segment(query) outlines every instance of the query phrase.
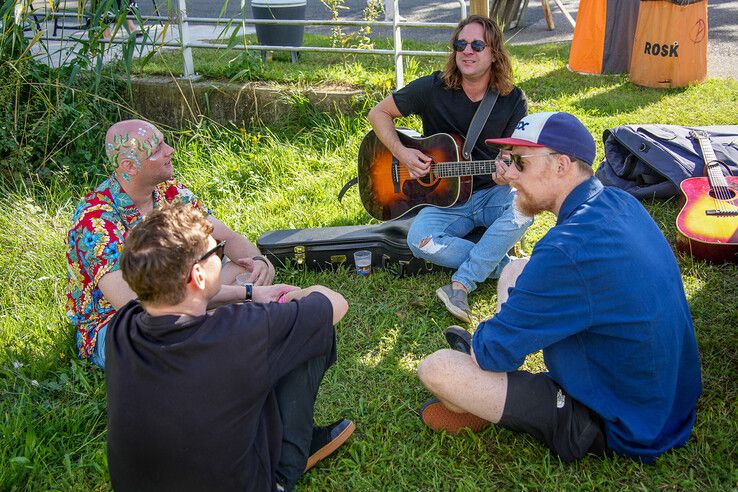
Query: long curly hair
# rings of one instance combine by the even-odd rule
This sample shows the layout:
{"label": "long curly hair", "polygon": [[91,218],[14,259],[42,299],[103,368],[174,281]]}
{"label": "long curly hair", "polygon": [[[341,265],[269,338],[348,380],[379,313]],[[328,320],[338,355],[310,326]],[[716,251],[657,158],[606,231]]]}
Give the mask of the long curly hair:
{"label": "long curly hair", "polygon": [[[514,87],[510,56],[504,45],[504,39],[501,30],[495,21],[488,17],[477,15],[471,15],[459,23],[452,36],[452,43],[456,41],[463,28],[472,23],[478,23],[485,29],[484,40],[490,49],[495,60],[490,67],[490,75],[489,88],[495,90],[501,95],[508,95]],[[442,80],[447,88],[456,89],[461,89],[462,75],[456,63],[456,52],[452,49],[442,76]]]}

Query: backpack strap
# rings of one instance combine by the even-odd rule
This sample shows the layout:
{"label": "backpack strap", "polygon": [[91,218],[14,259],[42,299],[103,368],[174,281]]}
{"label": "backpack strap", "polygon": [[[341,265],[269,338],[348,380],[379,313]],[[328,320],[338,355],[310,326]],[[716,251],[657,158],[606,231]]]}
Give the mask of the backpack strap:
{"label": "backpack strap", "polygon": [[473,148],[498,98],[498,92],[488,89],[477,110],[469,126],[464,145],[462,149],[462,155],[464,159],[469,160],[471,159]]}

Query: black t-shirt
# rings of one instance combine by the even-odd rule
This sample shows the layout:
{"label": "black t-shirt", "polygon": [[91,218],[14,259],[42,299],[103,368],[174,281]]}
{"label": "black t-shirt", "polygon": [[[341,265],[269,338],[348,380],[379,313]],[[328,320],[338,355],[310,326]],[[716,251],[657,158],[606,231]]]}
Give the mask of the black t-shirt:
{"label": "black t-shirt", "polygon": [[117,491],[212,490],[225,491],[274,490],[274,472],[281,452],[282,425],[273,387],[280,378],[307,360],[323,355],[335,355],[335,334],[332,324],[332,305],[323,294],[313,293],[300,300],[282,304],[243,303],[225,306],[200,317],[178,316],[149,316],[138,301],[131,301],[118,312],[108,327],[106,339],[106,377],[108,400],[108,462],[112,484]]}
{"label": "black t-shirt", "polygon": [[[424,135],[428,136],[438,133],[448,133],[465,137],[473,117],[481,102],[472,102],[462,89],[448,89],[443,84],[440,71],[415,80],[393,94],[394,102],[401,113],[405,116],[416,114],[421,117]],[[517,124],[527,113],[527,100],[522,90],[516,86],[511,93],[505,96],[499,96],[492,111],[477,140],[472,152],[472,158],[476,160],[487,160],[495,157],[496,152],[485,143],[485,139],[510,137]],[[476,190],[493,186],[494,182],[489,175],[474,176],[473,189]]]}

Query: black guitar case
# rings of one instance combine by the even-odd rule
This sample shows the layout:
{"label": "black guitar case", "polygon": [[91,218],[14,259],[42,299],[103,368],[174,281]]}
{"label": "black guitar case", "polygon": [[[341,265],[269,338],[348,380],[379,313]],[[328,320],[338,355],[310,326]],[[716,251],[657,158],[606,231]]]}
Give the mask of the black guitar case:
{"label": "black guitar case", "polygon": [[[311,270],[334,270],[341,266],[354,269],[353,252],[360,250],[370,250],[372,254],[372,269],[384,269],[400,277],[408,275],[451,270],[414,257],[406,243],[407,233],[413,219],[404,217],[381,224],[269,231],[260,236],[257,241],[258,248],[276,267],[289,265],[306,267]],[[483,233],[483,229],[476,229],[466,238],[476,242]]]}

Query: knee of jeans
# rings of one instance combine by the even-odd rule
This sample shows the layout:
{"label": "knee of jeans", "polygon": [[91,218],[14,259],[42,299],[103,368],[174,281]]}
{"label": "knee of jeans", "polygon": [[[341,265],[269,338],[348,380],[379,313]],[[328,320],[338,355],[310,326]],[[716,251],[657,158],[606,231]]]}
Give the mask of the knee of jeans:
{"label": "knee of jeans", "polygon": [[438,243],[434,238],[433,235],[425,235],[418,237],[408,237],[408,246],[416,257],[427,259],[432,259],[436,253],[446,248],[446,245]]}
{"label": "knee of jeans", "polygon": [[527,229],[534,221],[534,217],[526,215],[519,211],[515,204],[511,205],[513,214],[512,221],[514,225],[523,229]]}

